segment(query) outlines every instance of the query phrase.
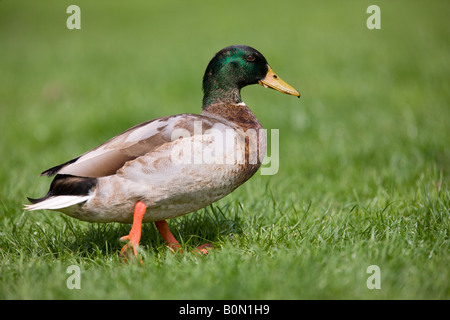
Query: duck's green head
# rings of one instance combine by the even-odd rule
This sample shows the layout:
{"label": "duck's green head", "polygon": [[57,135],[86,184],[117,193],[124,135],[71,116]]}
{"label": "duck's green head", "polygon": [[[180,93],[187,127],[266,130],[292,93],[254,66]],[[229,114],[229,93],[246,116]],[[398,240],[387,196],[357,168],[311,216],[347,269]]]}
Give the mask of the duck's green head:
{"label": "duck's green head", "polygon": [[240,89],[246,86],[259,83],[265,87],[269,87],[281,92],[301,97],[298,91],[291,87],[277,76],[269,66],[264,56],[258,51],[252,47],[240,45],[234,45],[225,48],[218,52],[209,63],[203,79],[203,89],[204,93],[203,104],[203,108],[215,103],[241,103]]}

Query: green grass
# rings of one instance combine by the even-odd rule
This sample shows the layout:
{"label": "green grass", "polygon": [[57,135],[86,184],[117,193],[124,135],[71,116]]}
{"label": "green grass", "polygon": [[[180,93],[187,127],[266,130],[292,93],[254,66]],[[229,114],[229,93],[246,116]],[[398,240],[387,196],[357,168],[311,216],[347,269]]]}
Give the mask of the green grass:
{"label": "green grass", "polygon": [[[82,15],[82,30],[70,31],[66,27],[68,1],[0,1],[0,299],[130,299],[450,299],[449,217],[450,213],[450,84],[449,1],[376,1],[381,9],[381,30],[366,29],[368,1],[291,1],[253,2],[231,1],[214,5],[211,1],[172,1],[157,4],[78,0]],[[39,172],[77,156],[139,122],[171,114],[201,111],[201,78],[211,56],[229,44],[248,44],[260,50],[280,77],[303,93],[301,100],[256,86],[243,89],[243,98],[266,128],[280,129],[280,171],[274,176],[257,175],[235,192],[202,211],[171,220],[168,225],[187,251],[209,240],[216,248],[205,258],[192,254],[173,255],[165,246],[154,225],[144,226],[141,251],[145,265],[119,262],[120,237],[128,233],[130,226],[117,224],[88,224],[51,211],[23,212],[26,196],[36,197],[46,193],[50,180],[38,177]],[[369,265],[381,267],[381,290],[369,290],[366,286]],[[66,285],[70,264],[81,268],[81,290],[69,290]]]}

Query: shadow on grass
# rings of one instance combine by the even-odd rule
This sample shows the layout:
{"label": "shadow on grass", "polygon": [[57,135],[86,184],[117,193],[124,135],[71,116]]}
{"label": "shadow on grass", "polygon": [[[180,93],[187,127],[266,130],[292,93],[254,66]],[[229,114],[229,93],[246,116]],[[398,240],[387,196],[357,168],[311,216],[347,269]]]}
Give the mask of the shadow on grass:
{"label": "shadow on grass", "polygon": [[[64,221],[61,227],[54,225],[54,228],[44,227],[38,224],[33,228],[40,236],[44,243],[43,251],[55,257],[61,257],[65,255],[76,256],[83,258],[90,258],[112,256],[117,256],[124,243],[118,240],[129,233],[132,225],[115,223],[96,223],[90,224],[76,221],[69,217],[61,215]],[[236,212],[232,217],[229,205],[219,208],[211,205],[201,211],[196,212],[180,217],[168,221],[170,230],[182,245],[193,248],[205,243],[212,243],[226,239],[242,232],[242,221]],[[153,223],[143,224],[140,246],[145,250],[156,251],[164,249],[166,245]]]}

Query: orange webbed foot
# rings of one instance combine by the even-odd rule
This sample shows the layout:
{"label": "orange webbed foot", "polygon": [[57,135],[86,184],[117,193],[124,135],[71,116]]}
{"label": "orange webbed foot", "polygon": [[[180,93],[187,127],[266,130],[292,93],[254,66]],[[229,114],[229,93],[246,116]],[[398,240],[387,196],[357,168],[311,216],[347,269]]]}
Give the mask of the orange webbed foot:
{"label": "orange webbed foot", "polygon": [[[168,227],[168,223],[164,220],[160,220],[162,221],[156,221],[155,224],[159,232],[163,238],[168,244],[167,247],[174,253],[182,253],[183,251],[180,244],[179,243],[170,231]],[[205,244],[198,247],[191,252],[198,253],[204,255],[208,254],[208,250],[212,249],[214,245],[210,244]]]}
{"label": "orange webbed foot", "polygon": [[[131,230],[129,234],[120,238],[120,241],[128,241],[128,243],[123,246],[120,252],[120,256],[127,262],[130,256],[131,248],[135,258],[138,259],[138,251],[141,234],[142,222],[143,217],[147,208],[143,202],[140,201],[136,203],[135,208],[133,220],[133,224]],[[139,261],[143,264],[142,260]]]}
{"label": "orange webbed foot", "polygon": [[207,255],[212,248],[213,250],[213,245],[211,243],[207,243],[197,247],[197,248],[193,250],[194,253],[198,253],[203,255]]}

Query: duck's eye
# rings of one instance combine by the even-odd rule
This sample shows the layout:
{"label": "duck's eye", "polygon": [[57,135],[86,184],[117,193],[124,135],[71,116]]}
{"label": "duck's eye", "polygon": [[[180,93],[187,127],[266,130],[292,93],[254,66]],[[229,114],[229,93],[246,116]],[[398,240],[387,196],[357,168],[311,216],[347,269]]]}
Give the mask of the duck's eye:
{"label": "duck's eye", "polygon": [[255,61],[255,56],[251,54],[247,55],[245,58],[248,62],[252,62]]}

